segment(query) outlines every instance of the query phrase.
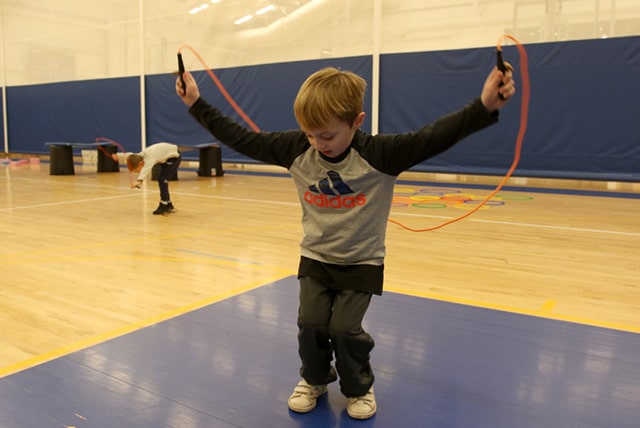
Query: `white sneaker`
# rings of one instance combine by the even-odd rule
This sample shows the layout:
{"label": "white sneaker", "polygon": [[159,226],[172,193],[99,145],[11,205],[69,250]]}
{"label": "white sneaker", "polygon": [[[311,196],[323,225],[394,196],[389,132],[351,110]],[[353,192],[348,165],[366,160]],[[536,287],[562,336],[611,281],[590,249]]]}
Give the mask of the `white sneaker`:
{"label": "white sneaker", "polygon": [[355,419],[368,419],[375,415],[377,408],[373,387],[365,395],[358,397],[352,397],[348,399],[347,412],[349,416]]}
{"label": "white sneaker", "polygon": [[309,412],[315,408],[317,403],[317,398],[326,392],[327,392],[327,385],[323,385],[313,386],[308,384],[303,378],[297,385],[288,400],[288,406],[290,410],[300,413],[305,413]]}

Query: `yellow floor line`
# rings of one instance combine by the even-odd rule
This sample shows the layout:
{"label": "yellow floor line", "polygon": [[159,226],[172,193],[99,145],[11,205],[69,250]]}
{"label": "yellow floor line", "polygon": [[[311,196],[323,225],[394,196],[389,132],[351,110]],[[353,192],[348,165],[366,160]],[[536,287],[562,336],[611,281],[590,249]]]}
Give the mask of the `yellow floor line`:
{"label": "yellow floor line", "polygon": [[555,300],[549,300],[545,301],[540,310],[544,312],[552,312],[555,307],[557,303]]}
{"label": "yellow floor line", "polygon": [[418,293],[411,291],[390,287],[387,287],[384,291],[416,297],[448,302],[489,309],[531,316],[592,326],[634,333],[640,333],[640,326],[635,326],[622,323],[610,322],[586,318],[561,315],[552,313],[552,310],[555,306],[557,302],[553,300],[547,300],[539,310],[532,310],[504,305],[500,305],[476,300],[426,293]]}

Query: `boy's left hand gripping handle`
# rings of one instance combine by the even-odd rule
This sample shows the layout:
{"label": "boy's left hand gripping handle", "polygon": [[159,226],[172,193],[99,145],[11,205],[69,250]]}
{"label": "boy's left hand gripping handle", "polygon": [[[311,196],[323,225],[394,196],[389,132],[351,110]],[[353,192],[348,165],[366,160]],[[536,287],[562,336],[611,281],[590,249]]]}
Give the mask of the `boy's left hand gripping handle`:
{"label": "boy's left hand gripping handle", "polygon": [[[502,51],[498,49],[497,51],[496,49],[496,66],[501,73],[505,73],[508,71],[512,71],[513,67],[509,63],[504,61],[502,54]],[[504,100],[505,98],[502,94],[498,94],[500,98],[500,99]],[[500,82],[500,86],[504,85]]]}
{"label": "boy's left hand gripping handle", "polygon": [[185,71],[184,65],[181,52],[177,54],[178,64],[178,71],[183,95],[186,95],[186,87],[183,76]]}

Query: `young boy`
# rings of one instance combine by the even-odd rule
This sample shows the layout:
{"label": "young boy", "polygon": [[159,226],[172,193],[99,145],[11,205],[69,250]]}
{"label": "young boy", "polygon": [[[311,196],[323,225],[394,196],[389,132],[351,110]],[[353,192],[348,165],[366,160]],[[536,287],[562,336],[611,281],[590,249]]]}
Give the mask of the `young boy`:
{"label": "young boy", "polygon": [[[366,84],[362,78],[350,72],[327,68],[313,74],[302,84],[294,103],[294,113],[301,130],[256,133],[248,130],[226,117],[200,97],[198,86],[190,73],[184,72],[184,91],[179,77],[176,81],[176,92],[188,107],[191,115],[220,141],[237,151],[257,160],[287,168],[295,183],[303,212],[303,231],[299,269],[298,349],[301,360],[300,380],[287,402],[292,411],[303,413],[314,410],[319,396],[327,391],[327,384],[340,378],[340,391],[348,398],[347,413],[354,419],[368,419],[375,414],[377,407],[373,390],[374,376],[370,363],[370,354],[375,342],[363,329],[362,322],[373,295],[382,295],[386,227],[396,179],[400,173],[421,162],[444,151],[468,135],[497,122],[499,110],[516,91],[510,70],[506,75],[494,68],[485,81],[481,96],[462,109],[414,132],[396,135],[369,135],[360,130],[365,114],[362,110]],[[335,355],[335,368],[330,364]]]}
{"label": "young boy", "polygon": [[[127,159],[127,166],[129,171],[138,173],[137,181],[132,184],[132,188],[139,188],[143,182],[152,172],[154,165],[160,165],[160,170],[157,179],[160,191],[160,202],[158,208],[152,213],[155,215],[165,214],[174,211],[174,207],[171,201],[169,191],[169,181],[175,174],[181,162],[181,156],[178,150],[178,146],[170,143],[160,142],[149,146],[137,154],[128,154]],[[118,155],[114,153],[113,159],[118,162]]]}

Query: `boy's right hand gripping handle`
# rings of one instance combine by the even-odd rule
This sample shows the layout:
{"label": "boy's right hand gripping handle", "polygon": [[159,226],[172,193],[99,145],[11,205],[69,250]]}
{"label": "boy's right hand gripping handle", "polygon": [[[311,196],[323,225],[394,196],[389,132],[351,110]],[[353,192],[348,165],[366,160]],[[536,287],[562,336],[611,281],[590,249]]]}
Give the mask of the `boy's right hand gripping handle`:
{"label": "boy's right hand gripping handle", "polygon": [[178,65],[178,72],[182,89],[182,90],[183,95],[186,95],[186,86],[184,80],[183,75],[185,71],[184,65],[181,53],[177,53]]}
{"label": "boy's right hand gripping handle", "polygon": [[[513,67],[509,63],[504,61],[503,58],[501,49],[497,49],[496,52],[496,66],[501,73],[505,73],[508,71],[506,70],[512,71]],[[499,95],[500,99],[504,100],[505,99],[503,95],[499,93]],[[500,82],[500,86],[504,85]]]}

